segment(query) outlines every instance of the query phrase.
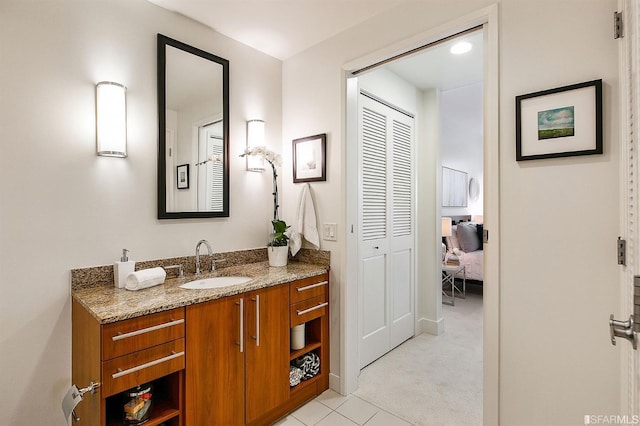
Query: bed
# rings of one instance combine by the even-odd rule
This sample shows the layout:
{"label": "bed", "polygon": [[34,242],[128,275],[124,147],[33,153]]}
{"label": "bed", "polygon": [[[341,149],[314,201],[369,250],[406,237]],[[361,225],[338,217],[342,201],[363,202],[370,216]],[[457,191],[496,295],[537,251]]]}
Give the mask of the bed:
{"label": "bed", "polygon": [[[460,217],[452,217],[452,236],[442,238],[448,253],[454,253],[458,258],[461,264],[465,265],[465,271],[466,279],[477,281],[482,284],[483,278],[483,265],[482,224],[477,224],[469,220],[466,216]],[[457,278],[462,278],[462,273],[456,275]]]}

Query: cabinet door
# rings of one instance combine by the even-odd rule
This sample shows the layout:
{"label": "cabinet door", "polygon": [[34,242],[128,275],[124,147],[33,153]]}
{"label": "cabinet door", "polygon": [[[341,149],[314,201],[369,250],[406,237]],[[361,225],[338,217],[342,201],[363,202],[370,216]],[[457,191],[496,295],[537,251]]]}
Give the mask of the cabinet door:
{"label": "cabinet door", "polygon": [[242,304],[242,297],[235,296],[189,306],[186,310],[187,321],[186,396],[186,426],[221,425],[242,425],[244,421],[244,355],[241,351],[240,343],[242,326],[241,322]]}
{"label": "cabinet door", "polygon": [[258,419],[263,415],[287,401],[289,397],[289,358],[290,348],[289,309],[289,285],[280,285],[245,294],[246,312],[246,356],[245,360],[246,376],[246,420],[248,424]]}

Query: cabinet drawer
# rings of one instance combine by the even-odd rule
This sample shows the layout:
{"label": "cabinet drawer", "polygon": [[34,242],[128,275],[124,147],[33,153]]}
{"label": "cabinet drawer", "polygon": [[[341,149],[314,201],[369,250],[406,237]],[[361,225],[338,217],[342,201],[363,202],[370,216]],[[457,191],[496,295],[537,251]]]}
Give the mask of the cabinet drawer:
{"label": "cabinet drawer", "polygon": [[145,383],[154,380],[185,368],[185,343],[183,338],[174,341],[110,360],[102,363],[102,387],[103,397],[107,397]]}
{"label": "cabinet drawer", "polygon": [[184,307],[173,310],[152,314],[104,325],[102,335],[102,360],[108,360],[114,358],[184,337],[185,333],[184,317]]}
{"label": "cabinet drawer", "polygon": [[304,300],[312,298],[317,296],[324,295],[327,297],[328,291],[328,274],[324,274],[322,275],[295,281],[290,284],[290,299],[291,303],[295,303]]}
{"label": "cabinet drawer", "polygon": [[316,297],[291,305],[290,316],[291,327],[304,323],[327,314],[328,310],[328,301],[324,294]]}

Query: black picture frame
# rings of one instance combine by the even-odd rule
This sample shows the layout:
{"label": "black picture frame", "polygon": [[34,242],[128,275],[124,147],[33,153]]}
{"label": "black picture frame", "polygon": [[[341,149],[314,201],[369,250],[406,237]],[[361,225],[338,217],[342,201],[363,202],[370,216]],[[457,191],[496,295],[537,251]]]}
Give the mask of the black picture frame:
{"label": "black picture frame", "polygon": [[603,154],[603,135],[602,80],[600,79],[517,96],[516,97],[516,161],[520,161],[599,154]]}
{"label": "black picture frame", "polygon": [[177,171],[176,172],[176,181],[177,189],[189,189],[189,164],[183,164],[176,167]]}
{"label": "black picture frame", "polygon": [[326,133],[316,135],[293,140],[293,182],[296,183],[320,181],[326,181]]}

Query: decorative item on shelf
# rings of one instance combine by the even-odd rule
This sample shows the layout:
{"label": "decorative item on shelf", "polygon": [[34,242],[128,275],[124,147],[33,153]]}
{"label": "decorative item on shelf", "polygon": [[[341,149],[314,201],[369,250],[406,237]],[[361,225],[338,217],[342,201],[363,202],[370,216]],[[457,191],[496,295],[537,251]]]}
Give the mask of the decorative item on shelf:
{"label": "decorative item on shelf", "polygon": [[144,384],[131,389],[124,393],[124,425],[140,425],[148,421],[151,415],[152,397],[152,385],[148,384]]}
{"label": "decorative item on shelf", "polygon": [[460,261],[459,256],[461,254],[459,250],[456,248],[454,248],[451,253],[449,251],[445,257],[445,264],[452,266],[458,266],[460,265]]}
{"label": "decorative item on shelf", "polygon": [[310,352],[298,358],[293,361],[293,364],[302,370],[303,375],[302,380],[307,380],[312,378],[318,374],[320,370],[320,359],[318,355],[314,352]]}
{"label": "decorative item on shelf", "polygon": [[276,267],[286,266],[288,257],[288,243],[289,237],[284,233],[289,227],[284,220],[280,220],[278,210],[279,209],[278,200],[277,173],[276,166],[281,164],[281,159],[279,155],[263,146],[256,147],[247,147],[244,152],[240,157],[249,156],[257,156],[262,158],[271,165],[273,177],[273,203],[274,203],[272,224],[273,228],[270,240],[267,244],[267,248],[269,259],[269,265]]}

